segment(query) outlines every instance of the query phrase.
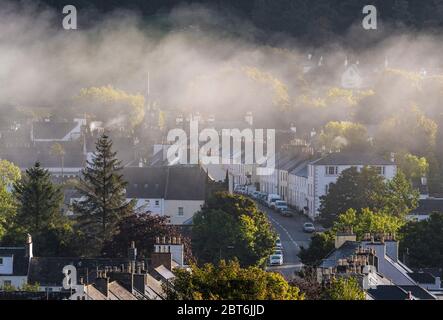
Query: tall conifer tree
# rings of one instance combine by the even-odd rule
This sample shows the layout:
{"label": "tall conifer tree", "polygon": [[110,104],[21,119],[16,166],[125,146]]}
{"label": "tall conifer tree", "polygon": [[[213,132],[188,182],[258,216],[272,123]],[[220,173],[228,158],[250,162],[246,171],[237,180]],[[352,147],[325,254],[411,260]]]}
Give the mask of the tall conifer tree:
{"label": "tall conifer tree", "polygon": [[61,220],[61,207],[63,199],[63,194],[60,188],[52,183],[49,171],[41,167],[38,161],[33,167],[26,170],[26,174],[23,176],[22,180],[15,183],[13,192],[18,204],[18,212],[15,220],[23,229],[32,234],[38,234],[47,230],[48,227],[58,223],[56,222]]}
{"label": "tall conifer tree", "polygon": [[126,182],[120,172],[122,170],[121,163],[116,157],[116,152],[112,151],[112,142],[106,134],[102,134],[98,140],[92,160],[87,162],[87,167],[83,170],[78,189],[82,196],[81,200],[74,202],[74,212],[79,215],[78,218],[79,227],[88,241],[91,249],[94,248],[93,254],[98,254],[101,249],[104,242],[111,239],[113,235],[117,233],[117,225],[119,221],[131,214],[134,210],[134,203],[126,200],[125,193]]}

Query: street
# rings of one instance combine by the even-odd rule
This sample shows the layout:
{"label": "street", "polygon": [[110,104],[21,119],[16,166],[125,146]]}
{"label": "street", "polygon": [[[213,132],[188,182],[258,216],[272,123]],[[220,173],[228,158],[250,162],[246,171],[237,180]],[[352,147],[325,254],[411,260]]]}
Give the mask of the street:
{"label": "street", "polygon": [[292,278],[295,271],[297,271],[301,268],[302,264],[298,256],[297,256],[301,246],[308,247],[310,242],[311,234],[303,232],[303,224],[306,222],[311,222],[308,218],[300,214],[295,213],[293,217],[285,217],[276,212],[275,211],[260,204],[257,204],[260,209],[261,210],[266,213],[269,219],[276,231],[280,236],[283,249],[283,266],[276,266],[268,267],[267,270],[275,271],[280,273],[288,280]]}

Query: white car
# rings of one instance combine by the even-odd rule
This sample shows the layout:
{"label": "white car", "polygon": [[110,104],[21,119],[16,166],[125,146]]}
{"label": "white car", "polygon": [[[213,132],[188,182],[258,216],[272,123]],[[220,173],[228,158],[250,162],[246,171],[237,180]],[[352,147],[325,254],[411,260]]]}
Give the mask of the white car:
{"label": "white car", "polygon": [[304,223],[303,227],[303,231],[308,233],[312,233],[316,231],[315,227],[312,223],[308,222],[306,223]]}
{"label": "white car", "polygon": [[283,257],[282,255],[278,255],[274,254],[270,256],[269,260],[269,264],[272,265],[282,265],[283,263]]}
{"label": "white car", "polygon": [[273,255],[279,255],[283,256],[283,252],[282,249],[275,249]]}
{"label": "white car", "polygon": [[276,201],[275,202],[275,206],[274,206],[277,211],[281,212],[288,209],[288,206],[286,201],[278,200]]}
{"label": "white car", "polygon": [[280,249],[281,251],[282,247],[282,244],[280,239],[278,238],[276,241],[275,247],[277,248],[275,249]]}

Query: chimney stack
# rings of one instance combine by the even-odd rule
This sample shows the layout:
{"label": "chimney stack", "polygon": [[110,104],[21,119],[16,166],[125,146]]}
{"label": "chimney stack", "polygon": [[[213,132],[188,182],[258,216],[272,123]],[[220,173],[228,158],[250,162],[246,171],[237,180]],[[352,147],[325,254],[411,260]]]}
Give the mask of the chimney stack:
{"label": "chimney stack", "polygon": [[33,257],[33,245],[32,238],[30,234],[27,234],[26,247],[25,245],[26,251],[26,257],[31,258]]}
{"label": "chimney stack", "polygon": [[101,273],[97,278],[95,282],[95,286],[101,293],[107,297],[108,297],[109,289],[109,279],[108,279],[105,274],[104,277]]}

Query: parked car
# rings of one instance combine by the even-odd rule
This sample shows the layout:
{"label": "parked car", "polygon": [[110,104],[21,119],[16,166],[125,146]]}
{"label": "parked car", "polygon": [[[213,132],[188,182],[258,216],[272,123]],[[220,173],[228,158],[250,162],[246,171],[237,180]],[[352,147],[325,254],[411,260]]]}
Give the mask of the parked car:
{"label": "parked car", "polygon": [[283,256],[281,255],[276,255],[274,254],[270,256],[269,260],[269,264],[272,265],[282,265],[283,263]]}
{"label": "parked car", "polygon": [[306,223],[304,223],[303,227],[303,231],[308,233],[312,233],[316,230],[314,225],[312,223],[308,222]]}
{"label": "parked car", "polygon": [[294,215],[292,211],[288,209],[284,209],[286,210],[281,210],[280,213],[282,216],[287,217],[293,217],[293,215]]}
{"label": "parked car", "polygon": [[263,192],[261,194],[260,192],[258,199],[259,203],[260,203],[264,205],[266,204],[267,194]]}
{"label": "parked car", "polygon": [[279,255],[283,256],[283,252],[282,249],[275,249],[273,255]]}
{"label": "parked car", "polygon": [[280,241],[279,237],[276,241],[276,246],[275,244],[276,248],[277,249],[282,249],[281,239]]}
{"label": "parked car", "polygon": [[267,206],[271,208],[273,208],[275,207],[275,203],[277,200],[281,200],[280,196],[277,194],[268,194],[267,199]]}
{"label": "parked car", "polygon": [[258,191],[253,191],[251,196],[253,197],[251,198],[258,199],[260,192]]}
{"label": "parked car", "polygon": [[285,210],[289,209],[288,208],[287,202],[282,200],[277,200],[276,202],[275,200],[274,208],[279,212]]}

